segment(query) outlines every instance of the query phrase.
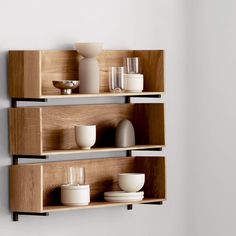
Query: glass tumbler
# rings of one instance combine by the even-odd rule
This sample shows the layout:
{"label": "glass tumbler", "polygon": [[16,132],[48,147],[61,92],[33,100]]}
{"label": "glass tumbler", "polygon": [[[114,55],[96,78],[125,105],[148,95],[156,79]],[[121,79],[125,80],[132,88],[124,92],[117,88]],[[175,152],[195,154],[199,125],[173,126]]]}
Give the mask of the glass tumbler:
{"label": "glass tumbler", "polygon": [[124,61],[125,73],[130,74],[137,74],[141,73],[141,70],[139,57],[128,57],[124,59]]}
{"label": "glass tumbler", "polygon": [[85,183],[85,168],[81,167],[68,167],[67,172],[67,183],[70,185],[84,185]]}
{"label": "glass tumbler", "polygon": [[124,92],[125,87],[124,76],[124,67],[111,67],[109,71],[109,86],[110,92],[117,93]]}

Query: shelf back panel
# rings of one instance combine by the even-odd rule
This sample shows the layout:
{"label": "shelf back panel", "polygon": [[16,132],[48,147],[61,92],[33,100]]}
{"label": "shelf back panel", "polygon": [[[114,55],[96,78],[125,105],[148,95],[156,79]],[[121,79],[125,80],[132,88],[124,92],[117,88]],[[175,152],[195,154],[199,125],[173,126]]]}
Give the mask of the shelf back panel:
{"label": "shelf back panel", "polygon": [[79,149],[76,144],[74,126],[77,125],[96,125],[96,142],[95,147],[115,147],[115,131],[118,124],[121,120],[128,119],[133,123],[135,131],[136,145],[165,145],[164,128],[164,104],[104,104],[102,105],[90,105],[68,106],[64,106],[42,107],[42,129],[43,151],[64,150],[68,150]]}
{"label": "shelf back panel", "polygon": [[[120,190],[118,184],[118,174],[121,173],[133,173],[131,172],[145,173],[146,177],[144,188],[146,198],[165,198],[165,162],[163,157],[122,157],[120,158],[108,158],[83,160],[56,162],[47,163],[43,164],[43,186],[44,206],[60,205],[60,184],[67,184],[67,168],[71,166],[76,167],[84,167],[86,172],[86,184],[90,184],[90,189],[91,201],[103,201],[103,193],[106,191],[113,191]],[[151,160],[151,165],[147,163]]]}
{"label": "shelf back panel", "polygon": [[141,71],[144,76],[144,91],[153,91],[163,92],[165,91],[164,76],[164,51],[162,50],[135,50],[134,52],[134,56],[140,58],[141,67]]}
{"label": "shelf back panel", "polygon": [[166,174],[165,161],[164,157],[136,157],[135,160],[135,170],[139,173],[145,173],[146,176],[144,188],[145,196],[147,198],[166,198]]}

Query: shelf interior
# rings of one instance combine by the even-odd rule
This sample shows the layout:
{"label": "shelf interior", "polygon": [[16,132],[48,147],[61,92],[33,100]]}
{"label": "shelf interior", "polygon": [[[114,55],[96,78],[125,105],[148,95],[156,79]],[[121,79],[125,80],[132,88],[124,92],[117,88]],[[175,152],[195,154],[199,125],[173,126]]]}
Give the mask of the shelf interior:
{"label": "shelf interior", "polygon": [[[137,149],[158,148],[165,145],[164,114],[164,103],[156,104],[113,104],[91,105],[59,106],[32,107],[20,108],[14,108],[10,109],[10,126],[11,150],[12,154],[31,155],[47,155],[73,153],[117,151]],[[136,145],[134,147],[120,148],[115,148],[115,131],[119,121],[126,119],[131,121],[135,130]],[[94,147],[88,151],[80,150],[76,144],[74,126],[79,124],[88,125],[96,125],[96,142]]]}
{"label": "shelf interior", "polygon": [[[119,190],[118,183],[118,173],[145,173],[145,184],[143,189],[145,199],[137,203],[141,203],[162,201],[166,197],[165,176],[165,157],[119,157],[115,158],[107,158],[76,160],[72,161],[52,162],[29,164],[22,164],[14,166],[11,166],[10,172],[11,200],[11,211],[30,212],[61,211],[66,210],[112,206],[129,204],[129,202],[123,203],[112,203],[104,202],[103,197],[103,193],[106,191],[115,191]],[[86,184],[90,184],[90,193],[91,203],[89,206],[81,207],[74,207],[62,206],[60,202],[60,188],[61,184],[65,184],[67,181],[66,169],[71,166],[78,167],[84,167],[86,172]]]}
{"label": "shelf interior", "polygon": [[[53,80],[78,80],[78,74],[79,62],[82,58],[76,51],[70,50],[37,50],[31,51],[9,51],[9,93],[10,97],[21,98],[38,98],[63,97],[65,98],[70,96],[60,96],[60,90],[55,88],[52,83]],[[84,97],[103,96],[107,93],[107,96],[116,96],[111,94],[108,95],[109,89],[108,81],[109,71],[109,67],[114,66],[123,66],[123,61],[125,57],[139,57],[140,59],[142,74],[144,74],[144,92],[164,92],[164,50],[104,50],[97,58],[99,63],[100,75],[100,94],[95,95],[91,94],[79,94],[79,89],[73,90],[72,96]]]}

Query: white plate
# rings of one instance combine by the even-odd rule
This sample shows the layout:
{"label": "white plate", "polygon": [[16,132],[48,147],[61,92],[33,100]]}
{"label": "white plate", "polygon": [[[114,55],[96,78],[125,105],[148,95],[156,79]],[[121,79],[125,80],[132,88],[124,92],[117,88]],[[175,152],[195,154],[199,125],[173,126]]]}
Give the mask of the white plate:
{"label": "white plate", "polygon": [[123,198],[125,197],[120,198],[116,197],[118,198],[112,197],[105,197],[104,199],[109,202],[128,202],[139,201],[143,200],[143,196],[139,197],[141,196],[137,197],[131,197]]}
{"label": "white plate", "polygon": [[111,191],[109,192],[104,192],[104,196],[107,197],[127,197],[131,196],[129,197],[134,197],[143,196],[144,194],[144,192],[143,191],[137,192],[132,192],[116,191]]}

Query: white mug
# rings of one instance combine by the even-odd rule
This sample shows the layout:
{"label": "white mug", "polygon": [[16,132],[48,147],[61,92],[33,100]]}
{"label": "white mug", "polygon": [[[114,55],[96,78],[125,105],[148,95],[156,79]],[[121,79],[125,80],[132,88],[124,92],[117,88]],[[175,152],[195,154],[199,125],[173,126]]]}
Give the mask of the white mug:
{"label": "white mug", "polygon": [[79,126],[75,126],[75,137],[77,145],[82,149],[86,150],[91,149],[91,147],[95,144],[96,140],[96,125],[77,125]]}

